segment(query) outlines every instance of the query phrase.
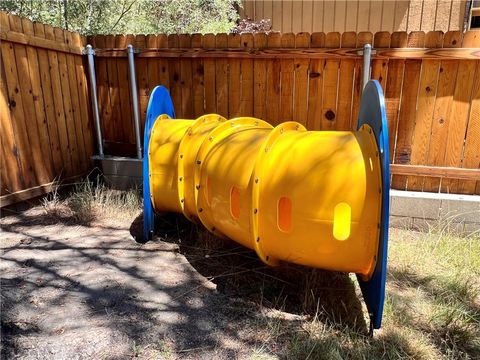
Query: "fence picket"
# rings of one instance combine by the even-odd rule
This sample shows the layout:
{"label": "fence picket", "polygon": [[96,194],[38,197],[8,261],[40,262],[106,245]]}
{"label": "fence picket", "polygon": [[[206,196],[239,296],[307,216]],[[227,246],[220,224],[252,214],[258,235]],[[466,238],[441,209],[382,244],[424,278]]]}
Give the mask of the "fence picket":
{"label": "fence picket", "polygon": [[[355,61],[350,59],[341,59],[339,66],[338,95],[337,102],[336,130],[348,131],[351,127],[351,111],[353,91],[353,82],[355,65]],[[341,45],[342,48],[352,48],[356,46],[357,36],[356,32],[346,32],[342,34]]]}
{"label": "fence picket", "polygon": [[[334,130],[337,125],[337,120],[338,116],[337,111],[337,97],[338,75],[340,61],[335,59],[327,59],[325,63],[324,69],[322,108],[321,130]],[[341,38],[340,33],[336,32],[331,32],[326,35],[326,48],[340,48]]]}
{"label": "fence picket", "polygon": [[[320,130],[321,125],[322,113],[323,80],[323,75],[325,60],[323,59],[312,59],[310,62],[309,76],[308,99],[307,129],[312,130]],[[325,47],[325,33],[313,33],[311,36],[311,47]]]}
{"label": "fence picket", "polygon": [[[254,117],[266,119],[266,112],[265,108],[266,104],[266,93],[267,71],[267,61],[264,59],[254,59],[254,75],[253,104],[254,108],[253,113]],[[266,34],[262,33],[255,33],[254,36],[254,47],[258,49],[264,49],[267,45],[267,38]]]}
{"label": "fence picket", "polygon": [[[480,168],[480,83],[480,61],[477,61],[472,92],[469,118],[467,131],[465,139],[464,157],[462,163],[462,168]],[[477,181],[475,186],[475,181],[466,180],[459,183],[458,192],[465,194],[480,194],[480,181]],[[464,34],[462,47],[480,47],[480,33],[476,31],[469,31]]]}
{"label": "fence picket", "polygon": [[[229,103],[228,105],[229,95],[228,78],[229,68],[228,59],[217,59],[215,64],[216,68],[216,101],[217,113],[227,118],[229,114]],[[227,34],[217,34],[215,44],[216,48],[226,48],[228,45],[228,38]]]}
{"label": "fence picket", "polygon": [[[388,61],[385,59],[376,59],[372,59],[371,78],[378,80],[384,90],[385,90],[386,86],[387,77]],[[375,34],[374,39],[373,47],[377,49],[380,48],[389,48],[391,39],[390,33],[386,32],[379,32]]]}
{"label": "fence picket", "polygon": [[[122,117],[122,111],[120,103],[121,101],[119,92],[120,88],[117,65],[118,63],[118,59],[107,59],[106,63],[109,95],[110,103],[111,116],[113,120],[112,123],[113,135],[114,139],[123,139],[124,137],[123,123],[121,119]],[[107,35],[105,38],[105,46],[108,48],[113,48],[116,46],[115,37],[112,35]]]}
{"label": "fence picket", "polygon": [[[182,94],[182,98],[181,107],[184,118],[191,119],[193,118],[193,105],[192,82],[192,59],[180,59],[180,85]],[[191,36],[187,34],[180,34],[179,37],[179,44],[180,48],[191,48]]]}
{"label": "fence picket", "polygon": [[[241,88],[240,111],[240,115],[245,116],[254,116],[253,106],[254,104],[254,61],[251,59],[242,59],[241,62]],[[241,34],[241,46],[248,49],[252,49],[254,45],[254,39],[253,34],[249,33]]]}
{"label": "fence picket", "polygon": [[[72,169],[65,175],[72,176],[76,173],[73,164],[77,167],[77,163],[81,169],[81,159],[77,142],[77,136],[76,132],[75,119],[73,115],[72,97],[69,84],[69,73],[66,55],[65,53],[58,53],[58,64],[61,83],[61,91],[63,99],[63,103],[65,114],[65,120],[70,154],[72,159]],[[55,41],[60,42],[64,42],[64,34],[62,29],[58,28],[54,28]],[[106,89],[108,92],[108,82],[107,80]]]}
{"label": "fence picket", "polygon": [[[405,60],[393,59],[388,61],[387,77],[387,81],[385,89],[386,105],[386,112],[388,124],[390,155],[390,162],[393,162],[396,149],[396,136],[398,127],[398,123],[400,106],[404,75],[404,70]],[[405,47],[407,43],[407,38],[406,33],[397,32],[392,34],[391,35],[391,39],[390,46],[398,48]]]}
{"label": "fence picket", "polygon": [[[294,78],[295,74],[294,61],[293,59],[282,59],[280,62],[280,81],[281,85],[280,90],[280,118],[275,119],[275,125],[284,121],[291,121],[295,120],[293,111],[294,105]],[[295,48],[295,34],[291,33],[285,33],[287,34],[282,34],[281,43],[282,48]]]}
{"label": "fence picket", "polygon": [[[277,124],[279,120],[280,102],[280,75],[281,67],[279,58],[272,61],[267,62],[267,73],[266,71],[267,80],[266,95],[265,120],[273,124]],[[269,33],[267,39],[267,48],[277,48],[281,47],[281,35],[278,33]]]}
{"label": "fence picket", "polygon": [[[89,170],[90,163],[90,159],[94,151],[94,142],[92,134],[91,110],[88,88],[86,69],[84,65],[87,61],[79,56],[75,56],[74,60],[75,64],[76,80],[76,84],[78,88],[79,101],[81,113],[81,120],[84,143],[85,156],[87,160],[86,170]],[[79,47],[87,45],[86,38],[82,38],[82,36],[78,33],[73,33],[73,44]]]}
{"label": "fence picket", "polygon": [[[204,68],[203,59],[192,59],[192,70],[193,92],[193,115],[195,118],[205,114],[204,101]],[[203,36],[200,34],[193,34],[191,40],[191,48],[203,48]]]}
{"label": "fence picket", "polygon": [[[447,139],[446,146],[445,165],[451,167],[461,167],[464,143],[465,135],[467,130],[471,96],[474,78],[476,63],[475,61],[467,60],[460,63],[458,68],[457,79],[453,97],[453,101],[448,131],[449,135]],[[450,179],[445,179],[441,185],[443,192],[457,193],[459,186],[458,180]]]}
{"label": "fence picket", "polygon": [[[432,116],[434,109],[437,90],[437,82],[440,64],[439,60],[425,60],[422,65],[416,114],[414,127],[412,136],[411,147],[410,164],[415,165],[425,164],[428,150],[428,142],[430,138],[432,123]],[[407,179],[409,190],[416,191],[421,190],[423,185],[423,178],[410,176]]]}
{"label": "fence picket", "polygon": [[[117,59],[116,67],[118,83],[118,94],[120,102],[119,106],[120,112],[120,117],[117,121],[118,124],[122,126],[122,136],[120,140],[126,143],[133,144],[135,143],[134,131],[133,130],[134,124],[133,126],[132,106],[130,89],[128,61],[125,57]],[[117,35],[115,38],[115,48],[126,49],[127,45],[127,37],[123,35]]]}
{"label": "fence picket", "polygon": [[[79,162],[79,168],[82,172],[86,172],[89,167],[89,160],[86,153],[85,148],[82,124],[82,111],[80,108],[80,104],[75,66],[75,56],[72,54],[66,54],[67,69],[69,90],[70,89],[72,117],[74,120],[72,125],[75,130],[75,138],[77,146]],[[67,44],[73,43],[73,38],[71,33],[67,31],[64,31],[64,37]]]}
{"label": "fence picket", "polygon": [[[22,113],[18,113],[18,125],[23,133],[25,144],[29,149],[31,162],[28,163],[33,167],[34,178],[35,184],[40,184],[44,181],[48,181],[48,174],[42,163],[43,159],[41,146],[38,133],[32,90],[26,46],[19,44],[13,44],[13,57],[9,57],[10,53],[7,49],[7,61],[14,63],[9,64],[5,63],[6,69],[16,67],[16,73],[6,70],[13,76],[12,80],[16,83],[14,87],[8,86],[8,73],[7,76],[7,86],[12,89],[15,93],[18,93],[22,100],[17,106],[22,105],[23,109]],[[14,31],[22,32],[22,26],[21,19],[17,17],[9,16],[10,28]]]}
{"label": "fence picket", "polygon": [[[459,63],[456,61],[442,61],[440,65],[438,80],[438,86],[433,114],[429,148],[427,149],[426,154],[427,158],[423,163],[434,166],[439,166],[443,165],[446,151],[445,144],[447,140],[451,108],[453,101],[453,96],[458,68]],[[436,178],[425,178],[423,186],[423,191],[437,192],[440,185],[440,179]],[[440,42],[437,35],[428,33],[426,46],[433,47],[442,46],[444,41]],[[448,44],[448,35],[445,40]],[[440,37],[443,39],[443,35]]]}
{"label": "fence picket", "polygon": [[[0,65],[0,89],[1,93],[0,102],[0,112],[3,116],[0,116],[0,133],[3,134],[1,143],[2,151],[1,165],[2,171],[2,182],[1,193],[2,195],[19,191],[25,188],[21,156],[17,150],[17,140],[15,137],[15,128],[13,122],[13,118],[12,103],[8,93],[6,81],[5,66],[5,62],[3,59]],[[2,46],[2,56],[6,55]]]}
{"label": "fence picket", "polygon": [[[241,84],[241,64],[239,59],[232,58],[234,59],[228,59],[228,111],[229,109],[228,117],[231,118],[237,117],[241,115],[240,112]],[[240,34],[228,34],[227,43],[228,48],[241,48],[241,38]]]}
{"label": "fence picket", "polygon": [[[40,154],[44,160],[39,165],[44,167],[45,177],[42,181],[47,181],[54,176],[54,168],[47,124],[45,108],[42,92],[42,88],[39,70],[39,65],[37,51],[33,46],[26,46],[27,59],[28,63],[29,71],[27,76],[30,78],[30,84],[31,86],[28,97],[32,100],[25,103],[28,107],[33,101],[33,109],[35,112],[37,134],[41,151]],[[34,36],[34,32],[33,23],[27,19],[22,19],[23,33],[29,36]]]}
{"label": "fence picket", "polygon": [[[402,88],[402,94],[400,112],[398,119],[397,132],[397,138],[395,148],[395,153],[394,162],[397,164],[409,164],[411,157],[412,136],[414,129],[416,114],[417,96],[419,89],[422,60],[405,60],[404,77]],[[407,182],[407,176],[395,175],[392,179],[392,187],[402,190],[406,190]],[[416,33],[414,37],[410,37],[407,41],[408,45],[412,47],[423,47],[425,38]]]}
{"label": "fence picket", "polygon": [[[168,59],[169,83],[169,88],[172,99],[176,112],[176,116],[179,118],[183,118],[183,115],[181,107],[182,100],[182,96],[180,84],[180,76],[181,70],[179,61],[176,59]],[[168,48],[179,48],[179,38],[177,34],[172,34],[168,36]]]}
{"label": "fence picket", "polygon": [[[146,116],[146,111],[148,103],[150,93],[151,89],[148,77],[148,60],[143,58],[135,58],[135,66],[139,105],[141,122],[141,129],[143,129],[145,124]],[[143,49],[147,47],[146,42],[146,35],[136,35],[134,38],[134,43],[132,44],[134,48],[139,50]],[[180,103],[177,105],[180,106]]]}
{"label": "fence picket", "polygon": [[[308,75],[310,59],[295,59],[294,63],[295,71],[294,103],[294,120],[306,126],[308,118]],[[301,33],[298,33],[295,38],[295,48],[308,48],[310,45],[310,34],[305,32]]]}
{"label": "fence picket", "polygon": [[[205,96],[205,113],[217,113],[216,100],[216,67],[214,59],[204,59],[204,74]],[[215,34],[206,34],[204,37],[204,45],[205,49],[215,49]]]}

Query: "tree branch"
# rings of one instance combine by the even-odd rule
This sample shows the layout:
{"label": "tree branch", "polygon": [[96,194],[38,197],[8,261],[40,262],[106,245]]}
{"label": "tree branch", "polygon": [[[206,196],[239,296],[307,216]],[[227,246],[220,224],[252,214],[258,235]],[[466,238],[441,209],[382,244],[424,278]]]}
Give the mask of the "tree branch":
{"label": "tree branch", "polygon": [[112,27],[110,31],[112,33],[115,28],[124,16],[124,15],[128,13],[136,1],[137,0],[133,0],[131,4],[128,7],[128,8],[122,10],[122,12],[119,17],[115,23]]}

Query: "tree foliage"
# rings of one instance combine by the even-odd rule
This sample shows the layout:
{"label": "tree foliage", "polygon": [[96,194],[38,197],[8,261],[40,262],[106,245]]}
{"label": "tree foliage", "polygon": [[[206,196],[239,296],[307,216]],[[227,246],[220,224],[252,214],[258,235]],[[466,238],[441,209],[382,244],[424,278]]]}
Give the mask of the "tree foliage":
{"label": "tree foliage", "polygon": [[241,0],[0,0],[0,9],[29,19],[89,35],[101,34],[186,33],[228,32],[235,26],[239,16],[238,9],[241,5]]}

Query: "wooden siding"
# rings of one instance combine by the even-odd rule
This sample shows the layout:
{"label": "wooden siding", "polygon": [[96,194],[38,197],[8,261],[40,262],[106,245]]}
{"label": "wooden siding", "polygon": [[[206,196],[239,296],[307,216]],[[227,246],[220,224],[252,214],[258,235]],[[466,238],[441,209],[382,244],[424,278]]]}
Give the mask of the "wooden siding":
{"label": "wooden siding", "polygon": [[90,104],[82,49],[86,42],[86,38],[74,33],[38,23],[0,12],[1,45],[0,87],[1,181],[1,193],[2,205],[13,202],[17,199],[24,199],[30,195],[40,193],[45,189],[51,188],[52,182],[85,174],[91,168],[90,158],[93,153],[93,140],[90,117]]}
{"label": "wooden siding", "polygon": [[293,1],[279,0],[245,0],[240,11],[241,18],[249,18],[253,20],[272,19],[273,31],[288,32],[346,32],[353,31],[357,32],[368,31],[373,32],[386,31],[390,32],[401,31],[429,31],[438,30],[442,31],[463,30],[466,4],[466,0],[370,0],[329,1],[325,0],[297,0]]}

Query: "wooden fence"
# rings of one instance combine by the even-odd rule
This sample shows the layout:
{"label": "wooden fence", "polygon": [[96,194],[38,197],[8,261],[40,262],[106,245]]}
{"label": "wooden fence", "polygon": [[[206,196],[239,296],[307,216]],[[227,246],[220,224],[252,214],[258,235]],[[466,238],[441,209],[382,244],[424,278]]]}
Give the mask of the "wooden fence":
{"label": "wooden fence", "polygon": [[1,206],[38,195],[50,190],[54,181],[78,176],[86,173],[91,167],[90,157],[93,153],[93,140],[90,111],[90,105],[82,49],[87,39],[78,34],[27,20],[0,12],[1,56],[0,78],[1,172]]}
{"label": "wooden fence", "polygon": [[[439,32],[377,32],[314,33],[258,34],[178,35],[98,36],[88,40],[97,49],[96,63],[100,111],[107,152],[128,155],[130,150],[134,153],[134,136],[125,46],[130,42],[137,48],[136,65],[140,105],[143,123],[150,91],[158,84],[167,85],[172,95],[178,117],[194,118],[206,113],[216,112],[230,118],[238,116],[255,116],[275,124],[290,120],[298,121],[315,130],[342,130],[355,128],[361,91],[362,60],[356,51],[366,43],[373,43],[376,51],[372,65],[372,77],[379,80],[384,90],[389,122],[393,187],[398,189],[480,194],[480,69],[479,50],[480,32],[453,32]],[[85,59],[81,52],[87,40],[78,34],[36,23],[0,12],[1,65],[0,69],[1,201],[3,205],[48,191],[55,179],[75,177],[90,171],[94,144]]]}
{"label": "wooden fence", "polygon": [[195,118],[202,114],[215,112],[230,118],[238,116],[254,116],[276,124],[283,121],[295,120],[314,130],[342,130],[355,128],[361,91],[362,58],[355,51],[366,43],[373,43],[377,52],[372,63],[372,77],[379,80],[385,92],[389,125],[393,188],[422,191],[480,194],[480,188],[480,63],[478,51],[467,48],[480,47],[479,32],[434,32],[418,32],[379,32],[374,35],[370,32],[322,33],[251,34],[185,35],[96,36],[89,40],[97,50],[97,79],[104,133],[107,143],[133,144],[134,140],[125,46],[131,42],[140,52],[135,56],[140,105],[143,123],[149,95],[155,85],[162,84],[170,89],[178,118]]}

